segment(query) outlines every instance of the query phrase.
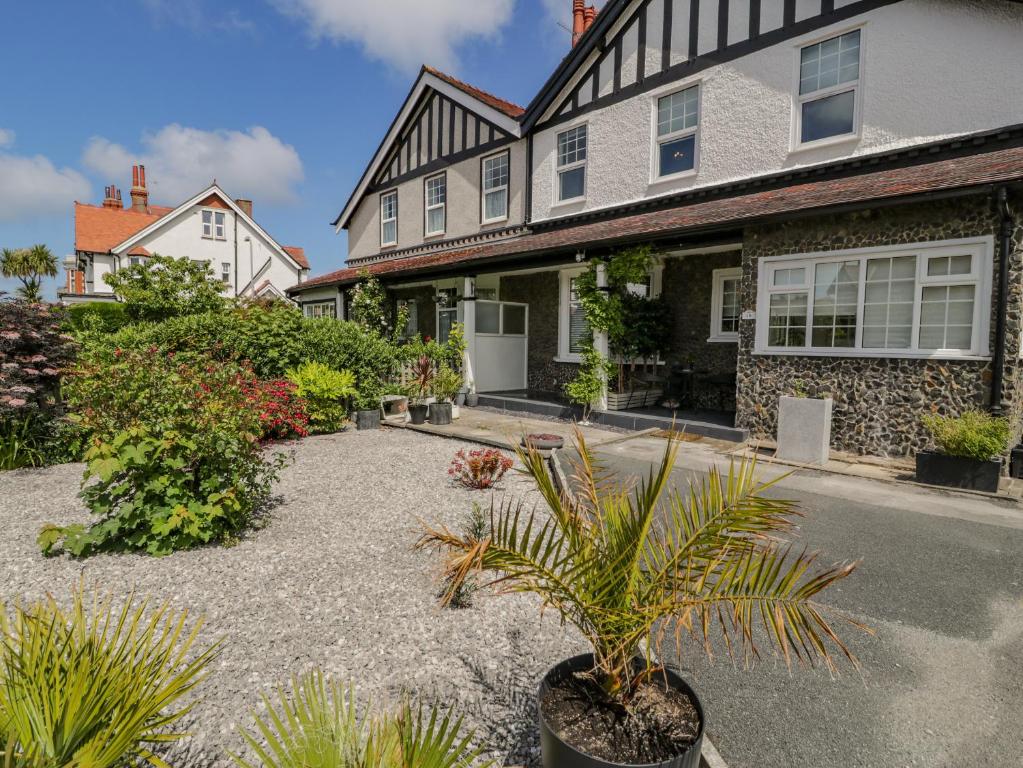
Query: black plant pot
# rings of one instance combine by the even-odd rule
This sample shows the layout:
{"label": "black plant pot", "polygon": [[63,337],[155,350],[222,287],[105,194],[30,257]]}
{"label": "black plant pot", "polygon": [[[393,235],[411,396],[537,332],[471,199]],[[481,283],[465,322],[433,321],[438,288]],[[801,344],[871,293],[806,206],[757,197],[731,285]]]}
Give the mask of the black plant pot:
{"label": "black plant pot", "polygon": [[356,411],[356,426],[358,430],[368,430],[379,429],[381,422],[380,409],[373,409],[371,410],[360,410]]}
{"label": "black plant pot", "polygon": [[449,402],[436,402],[429,405],[429,419],[432,425],[450,425],[452,421],[452,404]]}
{"label": "black plant pot", "polygon": [[469,407],[476,407],[478,404],[479,397],[477,393],[467,393],[465,397],[465,405]]}
{"label": "black plant pot", "polygon": [[916,478],[918,482],[934,485],[996,493],[998,488],[1002,465],[1000,460],[981,461],[977,459],[947,455],[931,451],[922,451],[916,454]]}
{"label": "black plant pot", "polygon": [[421,404],[417,405],[410,405],[408,409],[410,417],[410,423],[420,425],[426,422],[429,406],[425,404]]}
{"label": "black plant pot", "polygon": [[565,660],[551,669],[544,678],[539,687],[537,705],[540,730],[542,763],[545,768],[699,768],[705,724],[705,717],[702,705],[692,688],[678,675],[669,669],[665,672],[669,684],[689,696],[697,711],[700,719],[699,734],[694,743],[683,753],[663,762],[642,764],[631,764],[610,762],[585,754],[563,740],[547,724],[540,704],[555,682],[573,673],[592,670],[594,665],[592,654],[585,654]]}

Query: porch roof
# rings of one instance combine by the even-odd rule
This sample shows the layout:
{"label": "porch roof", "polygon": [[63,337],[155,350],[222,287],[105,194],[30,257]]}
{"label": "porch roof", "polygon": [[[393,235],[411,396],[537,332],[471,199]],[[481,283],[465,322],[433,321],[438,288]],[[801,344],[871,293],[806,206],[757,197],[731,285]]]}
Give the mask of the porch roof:
{"label": "porch roof", "polygon": [[310,279],[288,290],[293,294],[309,288],[356,283],[364,270],[373,275],[399,277],[460,267],[477,267],[511,261],[516,256],[535,256],[691,234],[704,234],[786,216],[819,214],[835,208],[862,207],[877,201],[909,201],[927,195],[964,193],[1003,183],[1023,181],[1023,145],[1003,149],[801,183],[749,192],[755,181],[690,192],[673,207],[559,226],[556,221],[533,226],[541,230],[499,242],[381,261],[360,268],[346,268]]}

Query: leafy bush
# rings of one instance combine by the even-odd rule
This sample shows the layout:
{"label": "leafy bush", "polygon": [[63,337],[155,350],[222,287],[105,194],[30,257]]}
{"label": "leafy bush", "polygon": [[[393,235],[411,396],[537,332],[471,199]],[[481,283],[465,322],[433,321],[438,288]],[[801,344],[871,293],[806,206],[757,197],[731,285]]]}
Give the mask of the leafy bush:
{"label": "leafy bush", "polygon": [[435,374],[432,386],[434,395],[441,401],[452,401],[461,389],[463,382],[462,377],[446,363],[442,363]]}
{"label": "leafy bush", "polygon": [[959,417],[944,417],[937,415],[924,416],[923,422],[942,453],[951,456],[965,457],[983,461],[987,461],[995,459],[1005,452],[1011,435],[1008,419],[995,417],[980,411],[967,411]]}
{"label": "leafy bush", "polygon": [[71,329],[77,331],[94,331],[102,333],[114,333],[129,324],[131,320],[123,303],[110,301],[95,301],[75,304],[68,308],[68,323]]}
{"label": "leafy bush", "polygon": [[319,362],[310,361],[287,374],[289,380],[295,385],[297,394],[306,402],[312,431],[316,433],[332,433],[342,429],[349,416],[351,398],[356,394],[355,377],[349,370],[335,370]]}
{"label": "leafy bush", "polygon": [[62,332],[65,315],[62,308],[41,304],[32,304],[22,301],[0,301],[0,469],[9,469],[25,466],[40,466],[58,458],[63,449],[58,440],[62,427],[63,406],[60,395],[61,373],[74,357],[76,348],[71,338]]}
{"label": "leafy bush", "polygon": [[258,441],[262,431],[260,399],[250,396],[256,381],[249,370],[235,365],[193,360],[154,351],[118,353],[111,362],[91,362],[78,368],[69,386],[73,400],[79,403],[81,424],[93,435],[93,445],[85,456],[88,465],[81,493],[89,509],[101,519],[89,526],[46,526],[40,534],[39,544],[47,555],[62,549],[78,557],[99,551],[131,550],[163,555],[175,550],[227,539],[249,524],[258,508],[265,502],[284,459],[279,453],[271,463],[264,458]]}
{"label": "leafy bush", "polygon": [[[279,689],[276,702],[267,696],[263,697],[266,716],[253,715],[258,735],[242,729],[242,736],[258,759],[256,763],[231,755],[240,768],[354,768],[463,768],[476,763],[482,751],[471,747],[472,734],[462,734],[462,718],[455,720],[450,712],[442,714],[435,708],[413,707],[407,700],[394,712],[359,714],[354,692],[315,671],[293,681],[290,690]],[[480,763],[480,768],[488,768],[492,762]]]}
{"label": "leafy bush", "polygon": [[[481,587],[474,573],[467,575],[464,579],[460,579],[448,571],[444,576],[442,589],[439,596],[444,606],[456,609],[462,609],[472,607],[474,597]],[[482,542],[490,535],[489,524],[489,516],[485,515],[479,503],[473,501],[472,506],[463,523],[460,534],[464,539]]]}
{"label": "leafy bush", "polygon": [[150,611],[146,600],[137,603],[132,596],[116,611],[108,598],[86,601],[79,588],[69,612],[62,611],[52,599],[33,606],[0,609],[0,628],[5,642],[0,643],[0,764],[38,768],[86,766],[93,768],[121,768],[144,761],[163,766],[154,752],[159,746],[185,736],[169,729],[192,709],[180,702],[202,679],[205,670],[217,654],[217,647],[195,648],[200,622],[190,630],[186,627],[187,613],[176,613],[166,606]]}
{"label": "leafy bush", "polygon": [[153,255],[139,264],[129,266],[104,276],[104,280],[122,300],[128,316],[137,321],[159,321],[173,317],[204,313],[221,309],[226,305],[222,293],[224,285],[213,277],[209,262],[194,261],[186,257],[177,258]]}
{"label": "leafy bush", "polygon": [[306,411],[306,402],[296,393],[296,384],[287,380],[273,380],[271,381],[256,381],[246,385],[246,396],[258,404],[260,420],[262,428],[261,440],[284,440],[308,436],[310,419]]}
{"label": "leafy bush", "polygon": [[302,326],[301,341],[301,361],[317,361],[337,370],[346,370],[354,373],[357,393],[356,408],[373,408],[377,406],[385,384],[392,376],[397,366],[397,354],[395,346],[377,334],[367,331],[356,323],[340,321],[327,318],[305,319]]}
{"label": "leafy bush", "polygon": [[452,461],[448,471],[449,476],[456,482],[468,488],[481,490],[493,487],[513,465],[513,460],[497,449],[487,448],[488,449],[459,450]]}
{"label": "leafy bush", "polygon": [[588,423],[589,415],[594,403],[602,396],[606,382],[615,370],[615,364],[605,358],[593,345],[589,344],[582,350],[582,362],[575,377],[564,385],[564,390],[570,401],[583,407],[582,423]]}

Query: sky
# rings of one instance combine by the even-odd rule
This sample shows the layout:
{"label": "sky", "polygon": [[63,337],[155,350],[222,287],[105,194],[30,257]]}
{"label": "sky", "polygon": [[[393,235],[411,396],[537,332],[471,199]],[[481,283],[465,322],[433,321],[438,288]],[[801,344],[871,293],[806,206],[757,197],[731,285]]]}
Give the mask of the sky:
{"label": "sky", "polygon": [[[281,244],[305,247],[313,275],[340,268],[348,245],[329,224],[340,211],[407,94],[423,62],[516,103],[526,106],[570,47],[571,0],[98,0],[40,0],[0,4],[0,248],[47,244],[60,261],[73,251],[73,201],[101,204],[104,186],[116,183],[127,200],[133,163],[145,163],[151,204],[176,206],[216,180],[230,196],[253,199],[256,220]],[[46,285],[46,298],[54,299],[62,275]],[[12,291],[18,283],[0,278],[0,290]]]}

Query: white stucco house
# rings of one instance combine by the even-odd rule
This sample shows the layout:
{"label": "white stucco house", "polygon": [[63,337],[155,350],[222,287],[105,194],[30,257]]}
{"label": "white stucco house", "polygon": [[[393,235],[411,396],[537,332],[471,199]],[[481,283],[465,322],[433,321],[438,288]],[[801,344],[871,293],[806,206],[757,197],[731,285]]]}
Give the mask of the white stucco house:
{"label": "white stucco house", "polygon": [[65,259],[66,283],[58,295],[62,302],[115,301],[116,297],[104,277],[155,254],[209,263],[212,274],[223,282],[225,297],[286,297],[285,291],[303,282],[308,275],[309,265],[302,248],[281,245],[254,221],[252,201],[230,198],[215,182],[175,208],[150,205],[144,166],[133,166],[133,182],[130,206],[122,204],[120,189],[108,185],[102,206],[75,202],[75,254]]}

